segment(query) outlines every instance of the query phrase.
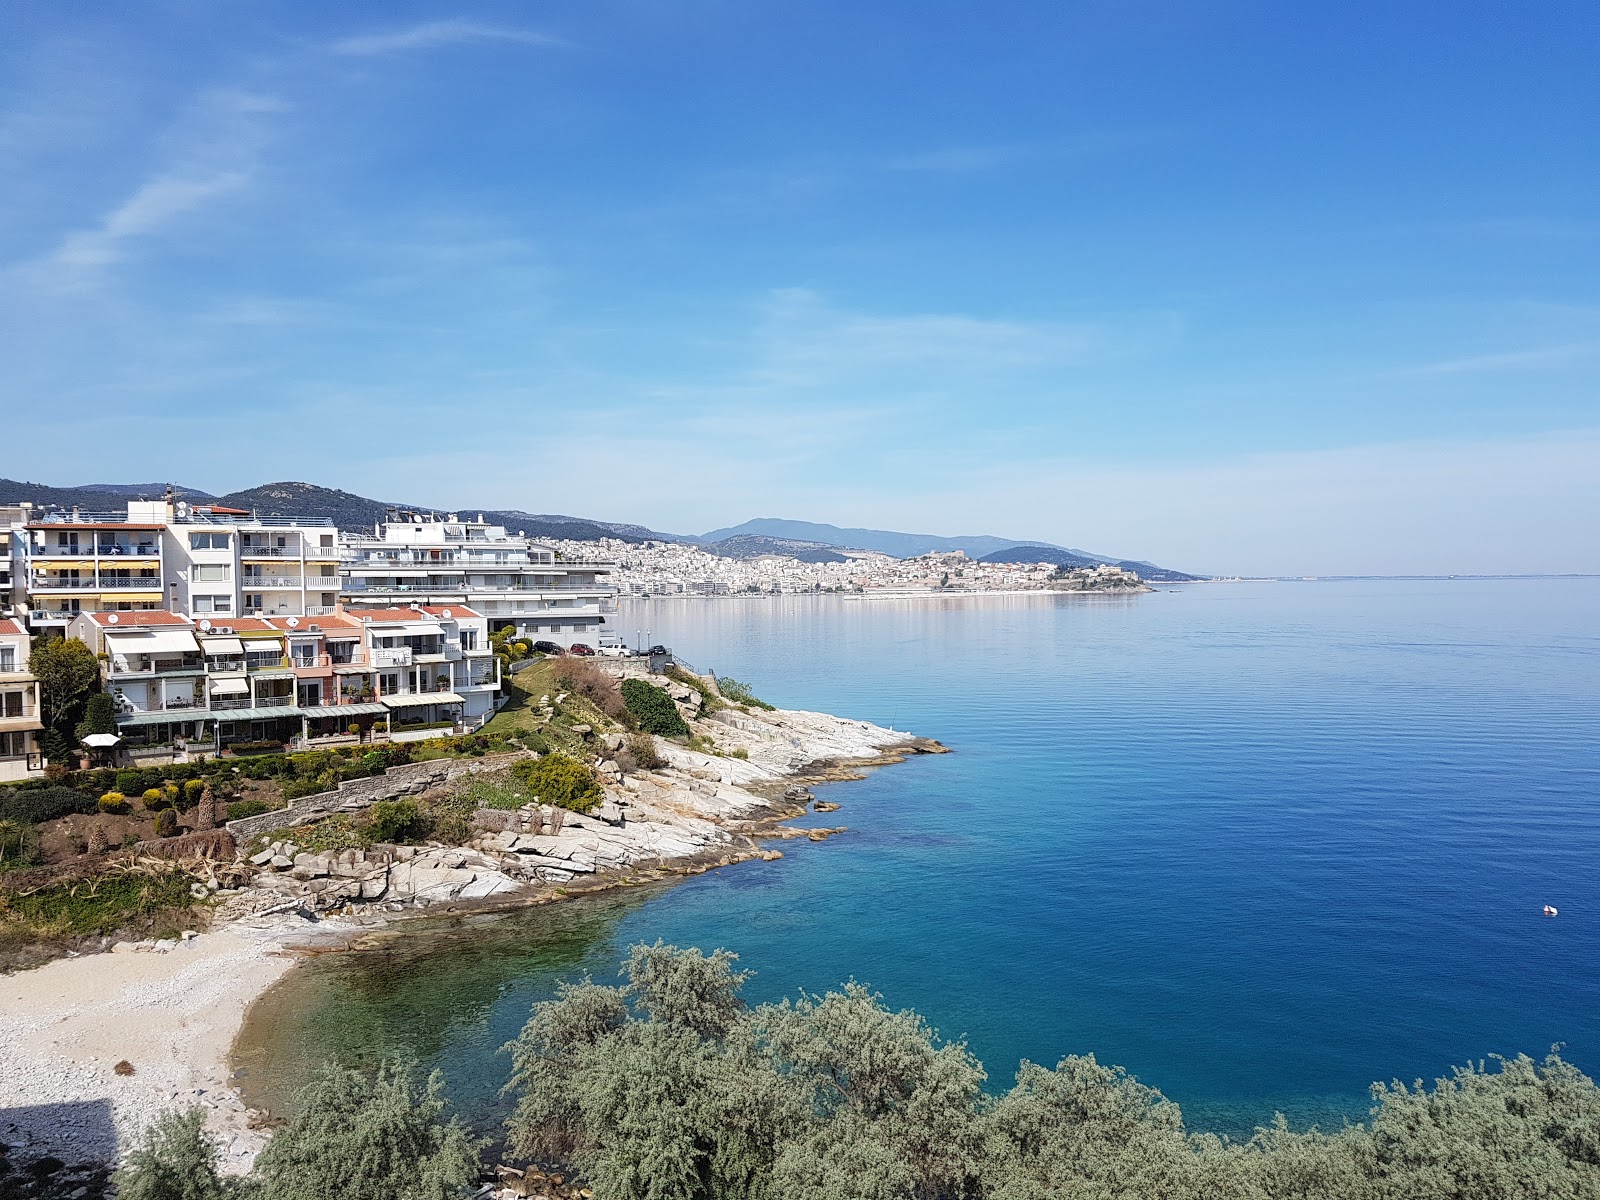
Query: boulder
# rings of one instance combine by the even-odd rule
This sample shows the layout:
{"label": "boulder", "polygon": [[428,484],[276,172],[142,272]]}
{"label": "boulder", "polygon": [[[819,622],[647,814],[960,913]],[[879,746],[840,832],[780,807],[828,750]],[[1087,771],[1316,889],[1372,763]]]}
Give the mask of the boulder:
{"label": "boulder", "polygon": [[270,848],[250,857],[249,862],[253,865],[260,866],[264,866],[272,862],[275,857],[279,857],[274,850]]}
{"label": "boulder", "polygon": [[497,833],[516,830],[521,823],[517,812],[495,809],[478,809],[472,814],[471,823],[473,829],[486,832]]}
{"label": "boulder", "polygon": [[519,886],[516,882],[506,876],[491,872],[482,873],[458,892],[457,897],[461,899],[477,899],[517,891]]}

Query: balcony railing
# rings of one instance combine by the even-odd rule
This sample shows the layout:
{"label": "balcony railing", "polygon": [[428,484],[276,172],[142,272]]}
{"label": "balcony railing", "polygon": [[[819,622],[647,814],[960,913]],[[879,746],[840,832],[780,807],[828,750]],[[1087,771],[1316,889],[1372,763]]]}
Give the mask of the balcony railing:
{"label": "balcony railing", "polygon": [[34,718],[38,710],[36,705],[32,703],[24,703],[20,708],[0,706],[0,721]]}
{"label": "balcony railing", "polygon": [[375,667],[398,667],[411,666],[413,662],[413,651],[409,646],[398,648],[375,648],[370,653],[371,665]]}
{"label": "balcony railing", "polygon": [[161,591],[162,583],[160,576],[134,579],[116,578],[98,580],[92,579],[54,578],[47,575],[36,575],[29,586],[33,591],[72,590],[113,591],[120,590]]}
{"label": "balcony railing", "polygon": [[250,545],[242,545],[240,550],[241,558],[275,558],[292,557],[296,558],[300,556],[298,547],[285,547]]}
{"label": "balcony railing", "polygon": [[303,577],[296,575],[257,575],[245,574],[240,581],[241,585],[245,590],[254,589],[292,588],[297,589],[301,587]]}
{"label": "balcony railing", "polygon": [[252,671],[288,669],[293,665],[287,656],[276,656],[251,654],[246,656],[245,669]]}
{"label": "balcony railing", "polygon": [[152,675],[170,673],[190,673],[203,672],[207,669],[204,661],[197,656],[187,656],[179,658],[155,659],[142,656],[131,659],[112,657],[109,673],[117,675]]}

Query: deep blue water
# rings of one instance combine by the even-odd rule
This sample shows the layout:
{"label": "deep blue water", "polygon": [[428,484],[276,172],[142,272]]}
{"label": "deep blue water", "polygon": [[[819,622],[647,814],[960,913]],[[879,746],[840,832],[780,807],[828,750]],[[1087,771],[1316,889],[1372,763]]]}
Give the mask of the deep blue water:
{"label": "deep blue water", "polygon": [[775,703],[859,716],[940,739],[954,750],[817,790],[844,807],[815,821],[851,827],[826,843],[786,842],[781,862],[745,864],[663,888],[400,934],[383,953],[329,956],[294,974],[261,1005],[240,1049],[246,1072],[282,1091],[325,1055],[359,1061],[407,1047],[444,1068],[456,1096],[487,1126],[507,1064],[493,1053],[562,975],[611,976],[626,945],[649,939],[736,950],[756,974],[746,993],[758,1001],[858,978],[970,1045],[1002,1088],[1023,1056],[1046,1063],[1083,1051],[1122,1065],[1182,1104],[1192,1126],[1241,1132],[1280,1109],[1299,1122],[1363,1115],[1373,1079],[1431,1077],[1492,1053],[1541,1055],[1556,1041],[1586,1071],[1600,1062],[1600,579],[1210,584],[1126,598],[652,601],[623,615],[697,664],[739,677]]}

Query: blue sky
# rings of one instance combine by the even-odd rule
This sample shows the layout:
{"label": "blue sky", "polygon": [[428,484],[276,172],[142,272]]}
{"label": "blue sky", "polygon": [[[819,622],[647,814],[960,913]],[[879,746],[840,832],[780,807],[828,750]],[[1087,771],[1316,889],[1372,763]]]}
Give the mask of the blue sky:
{"label": "blue sky", "polygon": [[0,285],[3,475],[59,483],[173,479],[216,491],[292,477],[404,502],[571,512],[696,532],[761,514],[948,533],[1001,532],[1216,572],[1600,571],[1600,97],[1595,4],[1167,3],[598,3],[579,4],[30,4],[0,10]]}

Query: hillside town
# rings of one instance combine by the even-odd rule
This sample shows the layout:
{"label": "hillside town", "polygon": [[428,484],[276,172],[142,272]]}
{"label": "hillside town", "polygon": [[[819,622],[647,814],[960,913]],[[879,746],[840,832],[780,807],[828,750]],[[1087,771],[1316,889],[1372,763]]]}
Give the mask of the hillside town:
{"label": "hillside town", "polygon": [[748,594],[793,594],[827,592],[854,594],[949,594],[1055,590],[1137,590],[1143,586],[1137,574],[1112,564],[1064,572],[1049,563],[1000,563],[975,560],[963,552],[933,553],[902,559],[873,551],[838,550],[843,561],[813,562],[775,553],[743,558],[716,554],[696,544],[659,541],[633,543],[606,538],[598,543],[555,541],[548,543],[565,556],[594,552],[616,564],[618,592],[630,596],[730,596]]}

